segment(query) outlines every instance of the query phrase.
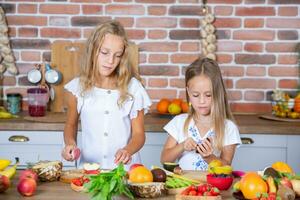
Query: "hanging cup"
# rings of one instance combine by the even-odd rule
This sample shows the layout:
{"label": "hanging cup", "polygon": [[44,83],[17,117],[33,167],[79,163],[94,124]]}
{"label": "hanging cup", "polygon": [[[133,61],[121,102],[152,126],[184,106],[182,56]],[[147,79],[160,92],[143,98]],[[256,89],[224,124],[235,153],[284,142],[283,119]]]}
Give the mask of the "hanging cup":
{"label": "hanging cup", "polygon": [[49,64],[46,64],[45,80],[49,83],[52,84],[56,84],[60,83],[62,79],[62,75],[59,71],[52,69],[51,69]]}
{"label": "hanging cup", "polygon": [[27,75],[27,78],[29,82],[35,84],[39,82],[40,82],[40,81],[42,77],[42,75],[39,69],[33,69],[29,71]]}

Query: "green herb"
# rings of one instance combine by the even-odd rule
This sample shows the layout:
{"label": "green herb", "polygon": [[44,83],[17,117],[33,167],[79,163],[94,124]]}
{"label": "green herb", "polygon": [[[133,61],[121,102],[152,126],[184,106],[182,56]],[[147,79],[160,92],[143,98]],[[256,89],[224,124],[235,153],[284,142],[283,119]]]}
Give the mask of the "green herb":
{"label": "green herb", "polygon": [[118,166],[118,167],[109,172],[105,173],[101,173],[97,175],[90,176],[90,182],[89,182],[83,185],[87,189],[87,193],[90,193],[92,197],[91,199],[94,200],[111,200],[113,196],[124,194],[125,195],[131,199],[135,198],[126,185],[125,180],[126,172],[124,168],[124,166],[121,162]]}

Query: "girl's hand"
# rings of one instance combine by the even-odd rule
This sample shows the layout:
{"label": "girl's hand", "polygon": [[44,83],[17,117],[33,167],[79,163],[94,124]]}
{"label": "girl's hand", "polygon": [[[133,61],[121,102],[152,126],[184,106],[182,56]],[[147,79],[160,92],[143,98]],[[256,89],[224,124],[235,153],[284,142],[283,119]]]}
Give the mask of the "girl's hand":
{"label": "girl's hand", "polygon": [[130,163],[131,159],[131,156],[129,152],[125,149],[120,149],[116,152],[115,157],[115,161],[113,161],[117,164],[119,164],[121,162],[125,164]]}
{"label": "girl's hand", "polygon": [[197,145],[197,143],[190,137],[186,139],[183,143],[183,147],[185,151],[192,151],[196,149]]}
{"label": "girl's hand", "polygon": [[77,147],[74,145],[66,145],[62,151],[62,152],[61,154],[64,159],[68,161],[74,161],[74,159],[72,155],[73,148],[74,149]]}
{"label": "girl's hand", "polygon": [[196,148],[198,153],[204,158],[205,158],[213,154],[213,151],[212,138],[207,138],[201,143],[203,144],[198,144]]}

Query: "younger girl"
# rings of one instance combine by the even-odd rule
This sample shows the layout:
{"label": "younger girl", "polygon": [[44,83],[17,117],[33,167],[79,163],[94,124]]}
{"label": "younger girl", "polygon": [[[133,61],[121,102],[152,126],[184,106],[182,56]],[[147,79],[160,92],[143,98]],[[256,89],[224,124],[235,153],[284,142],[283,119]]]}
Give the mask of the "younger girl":
{"label": "younger girl", "polygon": [[216,62],[208,58],[200,59],[200,58],[195,61],[187,68],[185,76],[187,99],[191,106],[189,114],[176,115],[164,128],[169,134],[161,155],[161,162],[173,162],[179,158],[179,164],[183,170],[207,170],[209,162],[215,159],[221,160],[223,164],[231,164],[235,151],[237,145],[241,143],[238,129],[232,120],[232,115],[229,108],[225,89],[220,70]]}
{"label": "younger girl", "polygon": [[82,136],[82,142],[80,164],[87,162],[95,162],[100,163],[102,169],[112,169],[119,163],[129,164],[130,162],[139,163],[140,159],[137,152],[141,149],[145,142],[144,123],[144,114],[151,104],[151,102],[144,88],[140,82],[140,78],[137,72],[129,63],[128,56],[128,43],[125,31],[121,24],[116,21],[109,21],[102,24],[95,29],[87,40],[85,56],[80,76],[72,80],[66,85],[68,105],[67,120],[65,125],[64,134],[65,147],[62,153],[63,157],[69,161],[73,160],[72,153],[73,149],[77,147],[77,127],[79,116],[81,120]]}

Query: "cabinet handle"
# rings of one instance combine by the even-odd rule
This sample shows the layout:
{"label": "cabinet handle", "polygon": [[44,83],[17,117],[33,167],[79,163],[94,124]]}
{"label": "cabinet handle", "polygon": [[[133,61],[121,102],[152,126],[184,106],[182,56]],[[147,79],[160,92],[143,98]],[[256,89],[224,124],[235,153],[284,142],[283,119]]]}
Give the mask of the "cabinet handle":
{"label": "cabinet handle", "polygon": [[28,142],[29,140],[29,138],[25,136],[21,135],[14,135],[8,138],[10,139],[7,139],[11,142]]}
{"label": "cabinet handle", "polygon": [[253,144],[254,142],[252,138],[244,137],[241,138],[242,144]]}

